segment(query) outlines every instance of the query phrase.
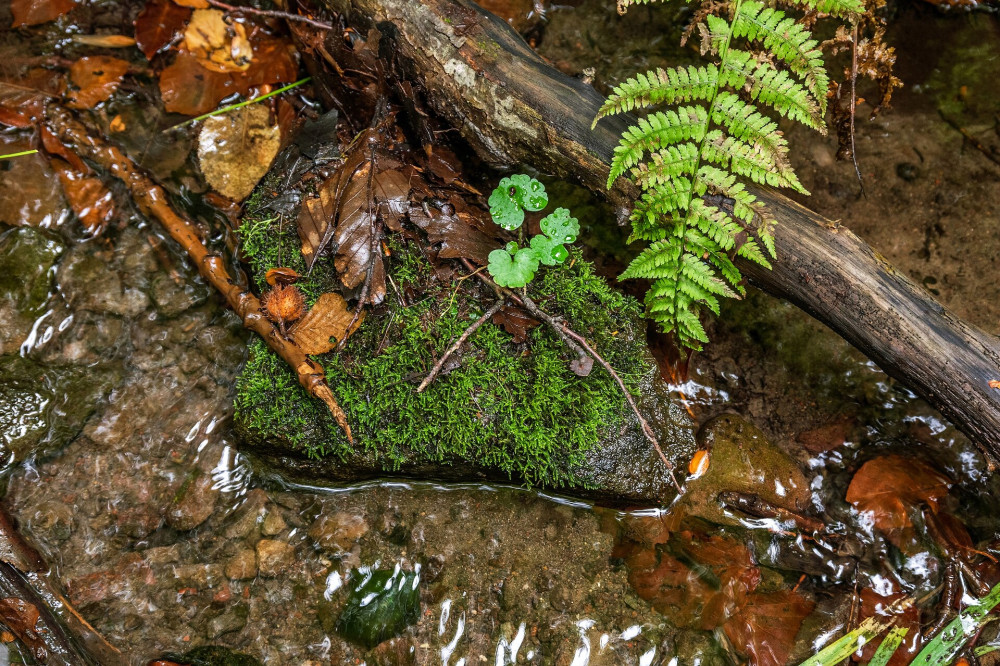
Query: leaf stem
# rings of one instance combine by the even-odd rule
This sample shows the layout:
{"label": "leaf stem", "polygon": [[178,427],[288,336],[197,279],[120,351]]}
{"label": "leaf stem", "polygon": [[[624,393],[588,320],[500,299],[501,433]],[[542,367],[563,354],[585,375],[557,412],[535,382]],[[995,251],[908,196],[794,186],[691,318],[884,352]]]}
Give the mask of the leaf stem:
{"label": "leaf stem", "polygon": [[503,304],[504,299],[500,299],[477,320],[466,329],[461,335],[447,350],[435,364],[430,372],[417,388],[416,393],[422,393],[427,387],[440,373],[449,357],[457,351],[475,331],[479,329],[487,320],[491,318],[499,311]]}
{"label": "leaf stem", "polygon": [[167,128],[163,131],[167,131],[183,127],[206,119],[215,116],[253,104],[257,103],[302,85],[310,81],[312,77],[306,77],[297,81],[257,97],[237,103],[232,104],[198,116],[187,120]]}

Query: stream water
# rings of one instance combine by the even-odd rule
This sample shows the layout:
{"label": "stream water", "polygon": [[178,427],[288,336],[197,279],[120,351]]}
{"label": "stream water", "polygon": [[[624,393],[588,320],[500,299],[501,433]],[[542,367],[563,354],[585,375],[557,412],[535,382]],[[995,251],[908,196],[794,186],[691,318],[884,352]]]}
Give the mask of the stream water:
{"label": "stream water", "polygon": [[[269,664],[591,665],[727,664],[752,663],[797,663],[858,620],[866,588],[885,598],[926,595],[940,586],[951,561],[918,508],[903,540],[885,536],[844,497],[853,475],[866,461],[892,456],[946,476],[950,489],[940,509],[969,532],[969,548],[1000,555],[1000,481],[975,447],[936,412],[802,312],[760,293],[730,305],[709,331],[714,343],[692,359],[687,378],[674,380],[675,397],[714,438],[712,502],[693,497],[669,509],[613,510],[521,488],[391,480],[335,489],[289,485],[242,457],[231,432],[233,383],[243,361],[248,335],[157,227],[134,213],[124,213],[97,239],[82,233],[44,159],[37,155],[0,163],[0,406],[5,505],[78,611],[136,664],[206,645],[227,646]],[[904,80],[896,111],[859,126],[857,143],[869,197],[859,198],[853,169],[832,161],[835,143],[791,135],[816,149],[795,157],[813,208],[850,226],[936,293],[961,316],[1000,333],[1000,288],[992,276],[1000,227],[996,206],[1000,167],[969,146],[939,115],[952,112],[994,147],[1000,66],[1000,31],[993,16],[940,17],[912,8],[895,23]],[[670,56],[677,41],[642,9],[620,21],[606,2],[549,10],[539,46],[545,55],[573,74],[595,66],[599,86]],[[347,638],[339,617],[359,575],[397,567],[420,582],[416,613],[400,636],[371,647]],[[825,522],[828,538],[806,539],[784,520],[720,511],[713,496],[724,489],[774,496],[803,492],[803,511]],[[179,158],[166,163],[152,133],[147,158],[183,198],[205,190]],[[751,422],[769,442],[766,474],[737,456],[726,461],[724,447],[742,448]],[[0,131],[0,154],[30,146],[28,132]],[[0,663],[30,663],[18,642],[0,641]],[[3,53],[29,48],[28,31],[4,38]],[[595,259],[609,276],[619,270],[623,257],[610,253]],[[960,72],[968,104],[939,108],[957,95]],[[144,98],[136,92],[125,105],[135,114]],[[931,56],[914,32],[941,46]],[[733,593],[748,570],[756,580]],[[996,638],[988,628],[979,645]]]}

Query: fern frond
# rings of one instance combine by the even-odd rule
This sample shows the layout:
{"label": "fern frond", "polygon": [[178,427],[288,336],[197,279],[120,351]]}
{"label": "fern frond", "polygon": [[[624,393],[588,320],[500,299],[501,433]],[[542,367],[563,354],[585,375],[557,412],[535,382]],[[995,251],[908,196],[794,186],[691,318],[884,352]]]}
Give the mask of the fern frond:
{"label": "fern frond", "polygon": [[762,42],[768,53],[784,62],[791,71],[803,79],[806,87],[818,103],[821,113],[825,113],[829,78],[824,65],[822,53],[817,49],[818,43],[807,29],[780,10],[768,8],[755,0],[743,0],[731,24],[723,18],[711,15],[706,17],[709,38],[715,51],[732,37]]}
{"label": "fern frond", "polygon": [[751,53],[736,49],[730,49],[724,62],[724,69],[720,76],[720,82],[740,90],[746,90],[752,99],[769,105],[781,115],[797,121],[824,134],[826,132],[818,102],[804,86],[793,79],[787,71],[779,70],[769,62],[758,62]]}
{"label": "fern frond", "polygon": [[788,143],[774,121],[758,112],[754,106],[744,102],[736,95],[727,91],[722,91],[718,95],[712,109],[712,121],[726,128],[728,134],[748,143],[763,147],[780,170],[790,170],[788,159]]}
{"label": "fern frond", "polygon": [[639,162],[646,152],[690,140],[699,142],[703,139],[707,125],[707,112],[702,106],[683,106],[674,111],[655,112],[644,118],[638,119],[637,125],[629,127],[622,135],[621,141],[614,151],[607,186],[610,188],[616,179]]}
{"label": "fern frond", "polygon": [[634,182],[644,189],[648,189],[668,184],[673,180],[681,176],[693,176],[698,162],[698,146],[692,142],[685,142],[663,148],[650,154],[650,161],[638,164],[632,171],[632,178]]}
{"label": "fern frond", "polygon": [[729,214],[722,210],[708,205],[701,199],[692,200],[689,210],[687,224],[700,230],[704,235],[712,240],[722,251],[728,251],[734,247],[736,234],[740,233],[743,229]]}
{"label": "fern frond", "polygon": [[815,10],[821,13],[841,17],[847,17],[864,13],[865,9],[862,0],[787,0],[790,2],[800,6],[805,9]]}
{"label": "fern frond", "polygon": [[702,150],[702,159],[725,167],[758,183],[771,185],[777,187],[790,187],[804,194],[808,194],[791,169],[780,170],[761,147],[752,145],[727,135],[716,128],[706,135]]}
{"label": "fern frond", "polygon": [[764,207],[759,203],[754,195],[748,192],[743,184],[739,182],[735,175],[706,163],[699,168],[698,179],[714,192],[732,200],[733,216],[747,224],[751,224],[755,218],[763,218],[765,214]]}
{"label": "fern frond", "polygon": [[771,264],[761,250],[759,246],[754,239],[748,239],[737,249],[737,255],[760,265],[770,270]]}
{"label": "fern frond", "polygon": [[616,86],[600,109],[591,127],[596,126],[598,120],[604,117],[664,103],[671,104],[689,102],[695,100],[709,100],[714,94],[718,84],[719,70],[713,63],[703,66],[690,66],[665,69],[659,68],[631,78]]}

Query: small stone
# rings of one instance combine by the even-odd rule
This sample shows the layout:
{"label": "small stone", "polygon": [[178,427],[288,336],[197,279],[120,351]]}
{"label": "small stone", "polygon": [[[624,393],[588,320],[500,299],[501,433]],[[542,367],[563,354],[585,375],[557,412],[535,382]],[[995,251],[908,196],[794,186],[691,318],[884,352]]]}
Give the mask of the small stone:
{"label": "small stone", "polygon": [[261,539],[256,546],[256,550],[259,573],[266,577],[276,577],[284,573],[295,561],[294,547],[287,543],[281,541],[269,539]]}
{"label": "small stone", "polygon": [[227,609],[220,615],[209,621],[206,633],[209,639],[216,639],[224,634],[242,630],[247,625],[248,612],[245,606],[241,605],[237,605]]}
{"label": "small stone", "polygon": [[275,511],[269,511],[262,522],[261,529],[262,534],[269,537],[279,535],[287,526],[285,520]]}
{"label": "small stone", "polygon": [[224,536],[228,539],[236,539],[245,538],[250,535],[260,518],[268,499],[267,493],[258,487],[248,492],[242,505],[237,508],[227,519],[228,524],[225,529]]}
{"label": "small stone", "polygon": [[320,548],[336,553],[348,552],[354,544],[369,531],[369,526],[362,516],[344,512],[339,512],[332,515],[322,515],[309,527],[308,534],[314,540]]}
{"label": "small stone", "polygon": [[153,277],[152,281],[151,296],[158,312],[166,317],[174,317],[188,309],[199,305],[207,300],[209,292],[206,286],[194,280],[183,280],[177,281],[167,273],[160,273]]}
{"label": "small stone", "polygon": [[210,474],[198,473],[197,477],[185,483],[167,514],[167,524],[180,531],[191,530],[205,522],[214,512],[219,490],[213,488],[213,480]]}
{"label": "small stone", "polygon": [[229,578],[235,580],[247,580],[257,577],[257,557],[254,551],[249,549],[245,549],[236,553],[227,563],[225,567],[225,575]]}
{"label": "small stone", "polygon": [[920,170],[915,164],[908,162],[904,162],[896,165],[896,172],[898,177],[907,182],[912,182],[916,180],[920,177]]}

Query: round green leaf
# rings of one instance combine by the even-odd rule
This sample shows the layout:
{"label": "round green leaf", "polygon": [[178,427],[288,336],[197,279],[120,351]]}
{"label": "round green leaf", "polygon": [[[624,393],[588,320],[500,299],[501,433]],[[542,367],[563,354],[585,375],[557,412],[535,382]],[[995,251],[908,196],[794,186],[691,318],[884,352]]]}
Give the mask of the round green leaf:
{"label": "round green leaf", "polygon": [[532,237],[530,244],[538,259],[543,265],[554,266],[563,262],[568,256],[568,251],[560,242],[542,234]]}
{"label": "round green leaf", "polygon": [[522,225],[524,218],[524,212],[520,205],[510,193],[513,185],[503,186],[511,179],[505,178],[492,193],[488,201],[492,218],[496,224],[507,230],[514,230]]}
{"label": "round green leaf", "polygon": [[540,225],[542,231],[554,241],[558,243],[571,243],[575,241],[579,234],[580,228],[578,220],[571,216],[568,209],[560,207],[541,220]]}
{"label": "round green leaf", "polygon": [[514,197],[518,204],[526,210],[533,211],[538,211],[543,209],[548,203],[548,196],[542,183],[535,179],[523,174],[517,174],[501,181],[501,186],[503,186],[505,181],[510,181],[509,187],[513,187]]}
{"label": "round green leaf", "polygon": [[539,265],[539,260],[535,252],[528,248],[521,248],[513,256],[506,249],[498,249],[491,252],[489,256],[488,271],[498,285],[509,288],[522,287],[532,280]]}

